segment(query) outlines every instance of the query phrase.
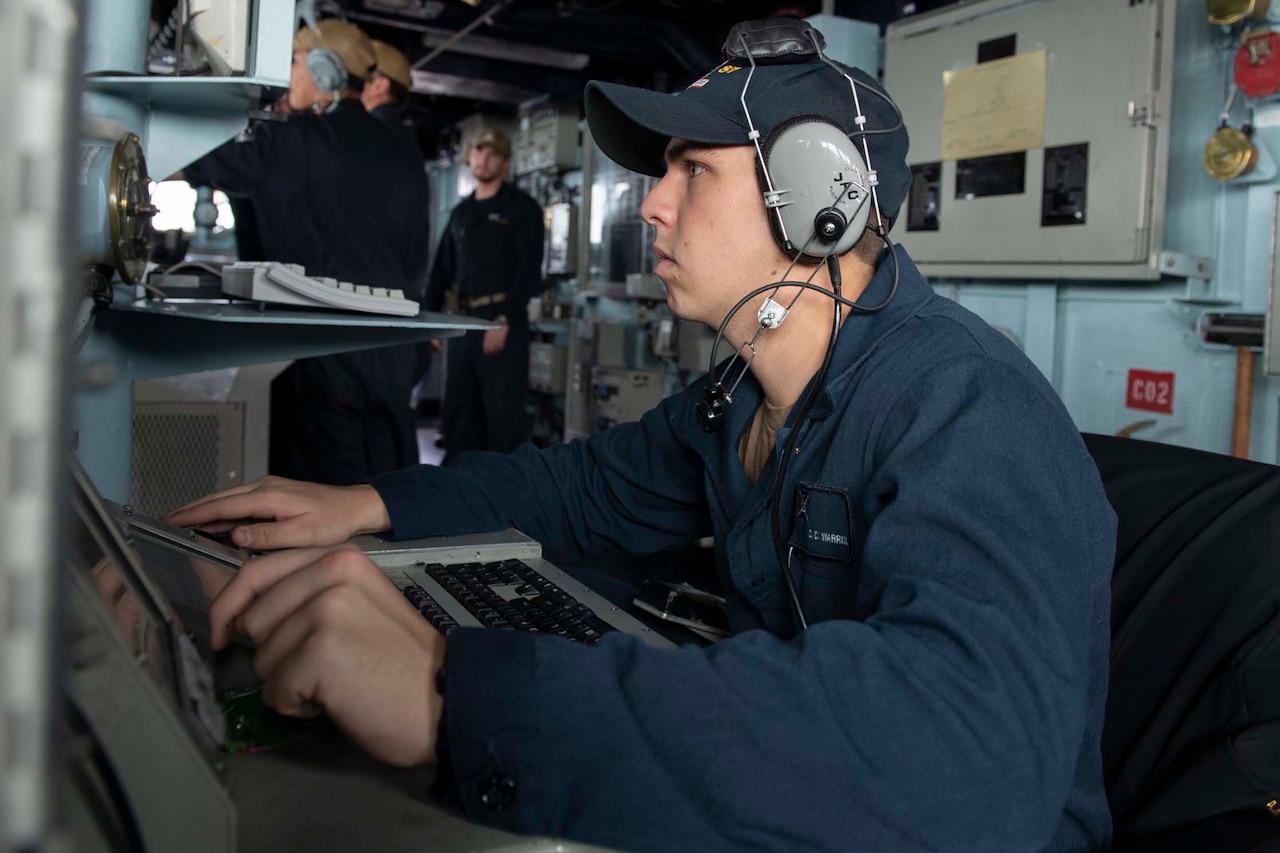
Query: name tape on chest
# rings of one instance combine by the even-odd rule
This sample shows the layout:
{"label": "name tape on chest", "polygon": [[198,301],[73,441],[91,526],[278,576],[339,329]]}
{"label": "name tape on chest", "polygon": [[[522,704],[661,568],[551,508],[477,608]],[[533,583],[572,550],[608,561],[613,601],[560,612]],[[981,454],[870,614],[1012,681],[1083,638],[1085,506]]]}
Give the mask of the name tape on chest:
{"label": "name tape on chest", "polygon": [[797,486],[795,519],[790,544],[805,554],[830,560],[851,561],[853,557],[852,545],[854,529],[854,520],[847,491],[803,483]]}

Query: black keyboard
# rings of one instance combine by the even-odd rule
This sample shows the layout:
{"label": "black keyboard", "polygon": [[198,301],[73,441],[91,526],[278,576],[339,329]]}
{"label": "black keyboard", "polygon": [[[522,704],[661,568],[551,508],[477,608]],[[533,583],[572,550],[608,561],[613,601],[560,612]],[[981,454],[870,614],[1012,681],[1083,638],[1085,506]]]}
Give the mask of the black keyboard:
{"label": "black keyboard", "polygon": [[[418,564],[485,627],[555,635],[594,646],[606,632],[617,630],[597,617],[593,611],[527,565],[515,558],[498,562],[449,565],[438,564]],[[405,596],[436,629],[445,635],[459,625],[423,587],[411,584],[403,590]]]}

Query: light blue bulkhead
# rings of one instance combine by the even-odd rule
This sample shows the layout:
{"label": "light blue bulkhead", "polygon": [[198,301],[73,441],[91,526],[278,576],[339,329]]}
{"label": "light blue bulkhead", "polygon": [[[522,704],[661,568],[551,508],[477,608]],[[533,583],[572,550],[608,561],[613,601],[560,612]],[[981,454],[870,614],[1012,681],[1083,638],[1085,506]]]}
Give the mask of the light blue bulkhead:
{"label": "light blue bulkhead", "polygon": [[[1235,303],[1215,306],[1177,302],[1187,292],[1184,282],[1037,281],[933,279],[936,291],[954,299],[1011,335],[1055,386],[1081,430],[1111,434],[1142,420],[1156,423],[1136,431],[1133,436],[1220,452],[1230,452],[1237,360],[1234,348],[1203,343],[1197,325],[1207,311],[1262,313],[1266,309],[1272,273],[1274,216],[1280,184],[1272,152],[1280,151],[1280,100],[1272,99],[1257,103],[1255,140],[1262,154],[1256,171],[1238,181],[1222,185],[1207,175],[1202,164],[1204,144],[1215,129],[1231,80],[1231,67],[1238,43],[1207,23],[1203,0],[1178,0],[1164,248],[1214,261],[1210,298]],[[1253,395],[1250,457],[1273,463],[1280,457],[1280,378],[1264,376],[1260,360]],[[1176,373],[1172,415],[1125,408],[1126,381],[1130,368]],[[1232,125],[1239,126],[1246,112],[1237,102]]]}

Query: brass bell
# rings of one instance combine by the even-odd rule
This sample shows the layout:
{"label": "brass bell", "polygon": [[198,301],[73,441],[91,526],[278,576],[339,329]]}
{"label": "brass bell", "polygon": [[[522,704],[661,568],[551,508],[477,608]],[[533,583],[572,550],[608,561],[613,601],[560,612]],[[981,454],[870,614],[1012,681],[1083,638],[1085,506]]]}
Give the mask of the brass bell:
{"label": "brass bell", "polygon": [[1258,159],[1258,150],[1251,138],[1251,127],[1247,125],[1243,130],[1228,126],[1224,123],[1211,137],[1205,146],[1203,158],[1204,167],[1207,173],[1216,180],[1223,182],[1238,179],[1253,169]]}

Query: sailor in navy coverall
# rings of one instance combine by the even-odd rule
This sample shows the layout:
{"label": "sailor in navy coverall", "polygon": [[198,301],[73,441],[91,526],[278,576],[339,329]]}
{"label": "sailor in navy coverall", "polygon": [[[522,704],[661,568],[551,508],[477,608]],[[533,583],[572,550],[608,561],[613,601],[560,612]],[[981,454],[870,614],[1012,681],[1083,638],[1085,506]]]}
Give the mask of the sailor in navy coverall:
{"label": "sailor in navy coverall", "polygon": [[[1111,837],[1099,748],[1107,680],[1109,584],[1115,521],[1083,441],[1050,386],[1015,346],[971,313],[934,293],[899,246],[899,286],[883,311],[845,315],[825,383],[802,424],[786,413],[756,472],[749,460],[753,432],[793,405],[822,363],[832,316],[830,299],[806,290],[782,325],[766,333],[717,434],[702,431],[695,411],[709,377],[632,423],[559,447],[466,456],[455,469],[411,468],[344,491],[279,480],[262,482],[173,513],[174,523],[222,525],[241,546],[327,545],[356,532],[381,529],[403,538],[517,527],[548,544],[589,555],[617,549],[647,554],[712,534],[734,636],[707,648],[652,649],[633,637],[609,633],[596,648],[512,631],[457,629],[444,642],[360,553],[330,546],[275,554],[249,564],[213,606],[214,643],[226,643],[232,622],[257,641],[268,700],[286,715],[325,711],[375,756],[401,765],[433,761],[468,817],[496,826],[633,850],[1088,851],[1105,849]],[[605,152],[624,165],[665,175],[643,205],[674,311],[714,326],[750,290],[780,278],[788,260],[771,236],[739,99],[744,61],[730,60],[683,93],[665,95],[594,82],[587,92],[588,122]],[[825,115],[853,133],[849,85],[827,65],[804,59],[757,68],[748,103],[762,136],[796,115]],[[894,261],[869,236],[840,260],[845,295],[871,307],[891,295]],[[897,211],[910,183],[905,129],[868,138],[886,216]],[[781,534],[795,550],[790,569],[810,627],[801,631],[784,589],[770,531],[772,476],[794,430],[799,440],[781,491]],[[862,109],[871,128],[892,128],[892,108],[863,92]],[[748,340],[756,324],[756,299],[725,332],[730,341]]]}

